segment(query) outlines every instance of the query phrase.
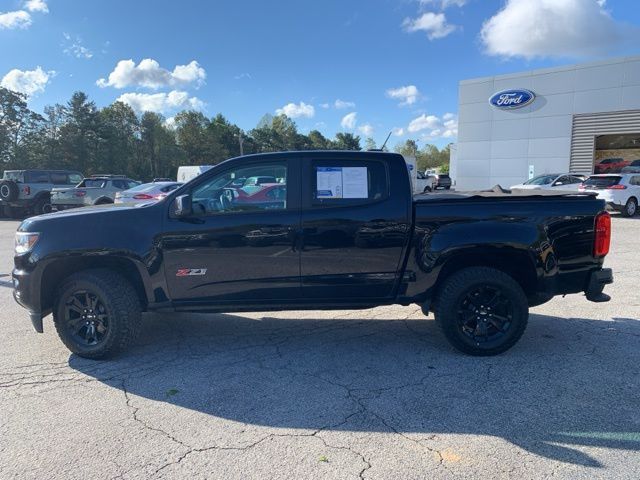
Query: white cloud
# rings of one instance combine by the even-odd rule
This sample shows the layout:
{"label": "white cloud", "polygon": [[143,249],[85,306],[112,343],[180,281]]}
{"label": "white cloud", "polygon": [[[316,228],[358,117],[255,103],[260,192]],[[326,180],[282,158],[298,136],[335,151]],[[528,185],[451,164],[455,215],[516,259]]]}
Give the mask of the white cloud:
{"label": "white cloud", "polygon": [[369,124],[368,123],[362,125],[358,127],[358,131],[363,135],[367,137],[372,137],[374,132],[374,128]]}
{"label": "white cloud", "polygon": [[171,130],[175,130],[176,128],[176,121],[174,116],[167,118],[164,123],[164,126],[169,129]]}
{"label": "white cloud", "polygon": [[320,107],[324,109],[328,109],[330,108],[330,104],[328,103],[324,103],[320,104]]}
{"label": "white cloud", "polygon": [[355,128],[357,121],[357,112],[352,112],[347,114],[342,118],[342,119],[340,124],[343,129],[353,130]]}
{"label": "white cloud", "polygon": [[416,86],[411,85],[395,88],[391,88],[386,91],[386,95],[390,98],[396,99],[401,101],[400,105],[411,105],[415,103],[420,97],[420,93]]}
{"label": "white cloud", "polygon": [[394,127],[392,130],[392,134],[395,136],[403,136],[404,134],[404,129],[399,127]]}
{"label": "white cloud", "polygon": [[314,117],[315,113],[315,109],[313,105],[309,105],[303,102],[298,103],[300,104],[290,103],[276,110],[276,114],[279,115],[283,114],[290,118],[296,118],[301,117],[310,118]]}
{"label": "white cloud", "polygon": [[458,123],[457,116],[452,113],[445,113],[441,118],[437,116],[424,114],[412,120],[406,130],[411,133],[424,132],[423,137],[428,137],[435,138],[439,137],[448,138],[457,137],[458,131]]}
{"label": "white cloud", "polygon": [[28,0],[25,4],[26,9],[31,12],[35,12],[48,13],[49,11],[48,7],[45,0]]}
{"label": "white cloud", "polygon": [[204,108],[205,103],[196,97],[190,97],[187,92],[174,90],[167,93],[146,94],[144,93],[124,93],[116,100],[130,105],[136,112],[152,111],[150,112],[163,113],[183,109],[190,109],[199,110]]}
{"label": "white cloud", "polygon": [[23,93],[29,96],[39,93],[44,92],[45,87],[50,80],[55,75],[55,71],[44,71],[39,65],[35,70],[25,71],[14,69],[8,72],[2,79],[0,83],[1,86],[11,90]]}
{"label": "white cloud", "polygon": [[350,101],[345,101],[338,99],[334,102],[334,105],[336,109],[340,109],[355,108],[355,103]]}
{"label": "white cloud", "polygon": [[93,52],[82,44],[82,39],[77,35],[74,39],[69,33],[63,33],[64,38],[65,40],[62,45],[64,48],[62,53],[79,58],[89,59],[93,57]]}
{"label": "white cloud", "polygon": [[99,87],[103,87],[111,86],[116,88],[135,87],[144,87],[154,89],[165,87],[183,86],[194,83],[198,87],[203,84],[206,77],[206,72],[195,60],[186,65],[177,65],[172,72],[159,66],[158,62],[152,59],[144,59],[136,66],[133,59],[119,61],[114,69],[109,75],[108,80],[101,78],[96,83]]}
{"label": "white cloud", "polygon": [[28,12],[20,10],[21,11],[15,11],[3,13],[0,13],[0,29],[16,29],[18,28],[23,29],[28,28],[32,23],[31,16]]}
{"label": "white cloud", "polygon": [[405,31],[412,33],[418,31],[423,31],[427,33],[429,40],[433,40],[443,38],[455,31],[459,27],[448,23],[444,13],[427,12],[414,19],[406,18],[402,25]]}
{"label": "white cloud", "polygon": [[483,24],[480,37],[487,54],[505,57],[579,57],[603,54],[610,51],[624,41],[630,42],[640,34],[639,30],[614,20],[604,8],[604,0],[507,0],[505,6]]}

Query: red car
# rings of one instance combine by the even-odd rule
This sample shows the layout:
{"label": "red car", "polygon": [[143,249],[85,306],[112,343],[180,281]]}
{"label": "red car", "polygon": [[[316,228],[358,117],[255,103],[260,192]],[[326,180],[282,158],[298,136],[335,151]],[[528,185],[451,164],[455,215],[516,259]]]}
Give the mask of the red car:
{"label": "red car", "polygon": [[595,165],[594,172],[595,174],[608,173],[619,173],[622,169],[630,164],[630,162],[626,161],[622,158],[607,158]]}
{"label": "red car", "polygon": [[253,187],[245,189],[244,188],[235,189],[233,203],[240,204],[261,204],[266,205],[270,204],[277,205],[282,205],[286,200],[286,184],[276,183],[267,183],[265,184],[261,184],[258,190]]}

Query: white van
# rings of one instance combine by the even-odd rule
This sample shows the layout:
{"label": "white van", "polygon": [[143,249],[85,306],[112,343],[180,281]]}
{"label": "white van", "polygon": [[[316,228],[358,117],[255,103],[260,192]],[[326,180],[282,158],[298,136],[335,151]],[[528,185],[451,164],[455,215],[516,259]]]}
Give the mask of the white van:
{"label": "white van", "polygon": [[177,181],[182,183],[186,183],[199,175],[207,171],[213,167],[212,165],[206,165],[202,166],[179,166],[177,173]]}

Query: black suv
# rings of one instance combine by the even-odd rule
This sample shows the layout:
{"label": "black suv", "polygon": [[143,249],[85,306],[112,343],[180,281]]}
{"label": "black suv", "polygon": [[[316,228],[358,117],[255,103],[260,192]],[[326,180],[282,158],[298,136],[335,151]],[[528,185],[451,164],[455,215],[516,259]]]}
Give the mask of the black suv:
{"label": "black suv", "polygon": [[15,218],[30,214],[40,215],[51,211],[50,191],[55,187],[73,187],[83,180],[83,175],[77,171],[63,170],[6,170],[0,182],[0,207],[4,216]]}

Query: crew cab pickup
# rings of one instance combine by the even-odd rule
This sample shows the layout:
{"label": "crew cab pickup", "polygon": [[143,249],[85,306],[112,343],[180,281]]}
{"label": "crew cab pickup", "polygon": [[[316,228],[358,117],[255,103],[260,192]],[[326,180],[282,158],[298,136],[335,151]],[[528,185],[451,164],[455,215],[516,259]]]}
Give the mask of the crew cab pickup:
{"label": "crew cab pickup", "polygon": [[54,188],[51,192],[51,200],[52,208],[59,211],[67,209],[93,205],[101,205],[114,203],[115,195],[118,193],[140,185],[140,182],[129,179],[121,175],[95,175],[85,179],[73,188]]}
{"label": "crew cab pickup", "polygon": [[588,301],[607,301],[603,288],[612,281],[612,272],[602,266],[609,249],[611,222],[603,201],[588,193],[527,192],[513,193],[497,191],[412,195],[407,168],[402,155],[379,152],[310,151],[261,154],[236,158],[223,162],[156,202],[147,204],[98,206],[43,215],[25,220],[17,230],[13,297],[28,310],[35,331],[43,332],[43,317],[51,313],[61,341],[73,352],[83,357],[102,358],[125,348],[140,330],[142,311],[211,312],[370,308],[387,304],[420,305],[425,315],[432,311],[445,336],[455,348],[472,355],[492,355],[506,351],[520,339],[527,324],[529,307],[546,302],[554,296],[584,292]]}

